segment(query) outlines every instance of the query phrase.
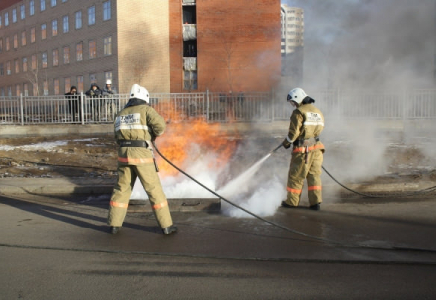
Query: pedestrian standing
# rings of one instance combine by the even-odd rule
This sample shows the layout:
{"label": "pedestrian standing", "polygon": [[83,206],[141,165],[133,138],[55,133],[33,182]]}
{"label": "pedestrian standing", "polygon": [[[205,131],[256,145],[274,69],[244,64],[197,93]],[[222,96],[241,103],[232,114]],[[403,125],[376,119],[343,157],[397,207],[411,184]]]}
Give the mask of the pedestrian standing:
{"label": "pedestrian standing", "polygon": [[116,92],[115,88],[113,88],[111,79],[107,79],[105,87],[104,89],[103,87],[102,94],[104,98],[104,103],[105,111],[109,120],[113,120],[114,117],[118,110],[117,109],[116,100],[113,95],[117,93]]}
{"label": "pedestrian standing", "polygon": [[307,179],[309,204],[309,209],[319,210],[322,199],[322,185],[320,176],[322,171],[323,155],[325,149],[319,137],[324,127],[324,117],[321,111],[312,104],[316,101],[308,96],[302,88],[295,88],[290,91],[287,97],[287,101],[295,107],[290,119],[290,123],[288,135],[282,144],[287,150],[293,144],[291,161],[288,174],[287,191],[287,200],[282,202],[282,206],[288,208],[298,207],[300,201],[304,180]]}
{"label": "pedestrian standing", "polygon": [[85,93],[90,99],[90,104],[91,108],[92,118],[94,122],[100,121],[101,113],[101,107],[102,105],[101,100],[102,92],[98,85],[96,83],[92,83],[89,90]]}
{"label": "pedestrian standing", "polygon": [[162,135],[166,126],[164,119],[149,104],[149,92],[144,88],[135,83],[131,89],[130,97],[129,101],[126,105],[117,115],[114,124],[116,142],[119,146],[118,153],[118,180],[115,186],[110,200],[110,204],[108,216],[108,224],[110,227],[110,233],[114,234],[118,233],[122,226],[126,215],[129,201],[136,178],[139,178],[149,198],[152,209],[156,217],[158,223],[162,230],[163,234],[167,235],[177,231],[177,228],[173,224],[169,208],[167,199],[163,191],[157,171],[157,166],[154,161],[153,150],[151,143],[156,137]]}
{"label": "pedestrian standing", "polygon": [[65,96],[68,100],[68,104],[70,115],[72,119],[73,122],[77,121],[81,121],[81,97],[78,93],[77,95],[77,90],[76,86],[71,86],[69,93],[65,93]]}

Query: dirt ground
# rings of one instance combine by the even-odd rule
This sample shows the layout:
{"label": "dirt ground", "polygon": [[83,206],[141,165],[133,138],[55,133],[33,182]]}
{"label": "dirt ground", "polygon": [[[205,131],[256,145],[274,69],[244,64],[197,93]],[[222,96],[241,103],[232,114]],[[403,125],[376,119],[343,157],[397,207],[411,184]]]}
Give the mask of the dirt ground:
{"label": "dirt ground", "polygon": [[[105,177],[110,178],[116,176],[116,144],[112,136],[94,137],[72,136],[66,137],[28,137],[4,139],[0,140],[0,177]],[[38,147],[33,148],[28,145],[38,145]],[[1,147],[6,145],[11,147]]]}
{"label": "dirt ground", "polygon": [[[116,154],[117,146],[112,136],[86,137],[82,136],[40,137],[27,137],[0,139],[0,177],[85,177],[115,178],[117,165]],[[436,182],[436,168],[421,168],[429,164],[428,159],[419,149],[407,147],[395,147],[387,150],[386,155],[391,159],[390,175],[380,176],[372,180],[376,182],[391,182],[401,180],[409,182],[424,180]]]}

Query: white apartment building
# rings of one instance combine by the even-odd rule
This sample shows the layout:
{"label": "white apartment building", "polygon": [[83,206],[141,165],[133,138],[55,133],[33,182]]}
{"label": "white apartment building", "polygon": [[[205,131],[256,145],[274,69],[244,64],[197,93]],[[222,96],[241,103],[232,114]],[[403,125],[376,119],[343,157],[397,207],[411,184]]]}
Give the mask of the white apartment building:
{"label": "white apartment building", "polygon": [[295,52],[297,47],[304,47],[304,12],[302,8],[290,7],[285,4],[281,4],[281,50],[282,56],[286,56],[287,54]]}

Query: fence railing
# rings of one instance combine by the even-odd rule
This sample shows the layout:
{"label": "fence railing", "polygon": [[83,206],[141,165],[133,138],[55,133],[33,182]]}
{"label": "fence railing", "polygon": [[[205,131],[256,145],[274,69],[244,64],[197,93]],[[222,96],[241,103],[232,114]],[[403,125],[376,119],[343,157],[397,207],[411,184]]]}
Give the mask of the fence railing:
{"label": "fence railing", "polygon": [[[285,100],[286,95],[278,95],[273,92],[245,92],[233,93],[204,92],[200,93],[154,93],[150,95],[150,104],[166,119],[182,122],[200,118],[208,122],[270,122],[276,120],[288,120],[292,112],[292,107]],[[62,95],[56,96],[35,96],[0,97],[0,124],[11,124],[16,125],[58,123],[74,123],[81,124],[104,123],[111,123],[119,110],[125,106],[129,99],[129,94],[119,94],[108,97],[91,98],[81,94],[78,98],[68,99]],[[340,116],[344,118],[393,119],[436,119],[436,89],[427,89],[376,93],[370,93],[363,91],[342,91],[335,89],[314,91],[309,95],[316,100],[315,105],[321,109],[326,116]]]}

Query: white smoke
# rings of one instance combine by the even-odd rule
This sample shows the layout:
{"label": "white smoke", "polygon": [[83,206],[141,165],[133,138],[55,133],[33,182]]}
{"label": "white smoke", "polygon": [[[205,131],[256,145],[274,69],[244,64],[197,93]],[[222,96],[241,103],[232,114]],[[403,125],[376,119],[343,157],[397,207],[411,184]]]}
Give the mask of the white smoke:
{"label": "white smoke", "polygon": [[[199,146],[193,143],[191,151],[195,152],[200,155],[195,156],[195,161],[187,161],[183,164],[189,166],[184,171],[198,181],[210,189],[214,191],[226,199],[252,212],[261,216],[269,216],[274,214],[281,202],[286,196],[286,190],[284,184],[286,177],[280,177],[274,174],[277,170],[269,160],[270,154],[268,154],[251,165],[250,164],[242,166],[245,171],[237,175],[235,170],[231,170],[231,162],[227,165],[220,168],[207,168],[206,166],[212,165],[216,160],[217,154],[209,150],[204,155],[198,152]],[[161,179],[162,184],[165,195],[170,199],[193,198],[217,198],[216,196],[199,185],[181,173],[175,176],[168,176]],[[223,213],[232,217],[252,217],[239,209],[222,200]],[[148,198],[139,180],[137,180],[132,191],[131,199],[139,199],[146,200]],[[247,145],[241,145],[234,154],[236,158],[239,152],[246,152]],[[219,178],[224,176],[227,179],[225,184],[218,188]]]}

